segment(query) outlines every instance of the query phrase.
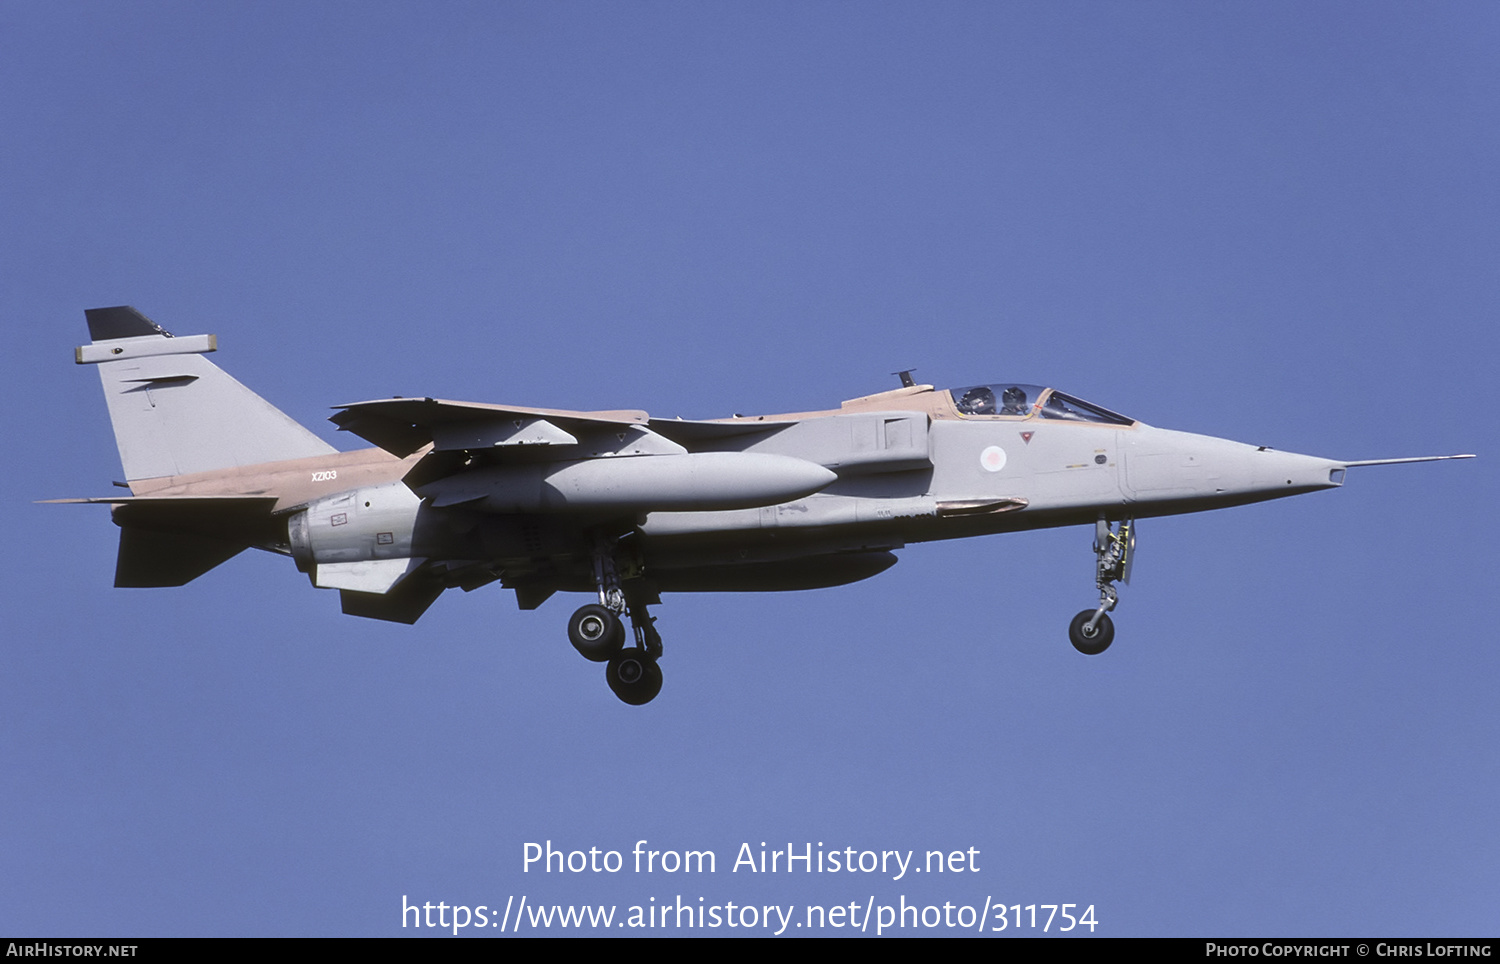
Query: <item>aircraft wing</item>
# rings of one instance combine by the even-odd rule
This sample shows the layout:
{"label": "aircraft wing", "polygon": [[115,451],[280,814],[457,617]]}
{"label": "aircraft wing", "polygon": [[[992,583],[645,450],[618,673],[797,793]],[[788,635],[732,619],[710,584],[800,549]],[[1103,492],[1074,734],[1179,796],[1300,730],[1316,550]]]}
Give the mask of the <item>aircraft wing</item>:
{"label": "aircraft wing", "polygon": [[395,398],[340,405],[330,421],[402,459],[430,443],[434,453],[488,453],[490,461],[504,461],[505,453],[517,454],[524,448],[530,461],[552,458],[563,459],[609,455],[660,455],[719,448],[727,440],[774,434],[791,426],[795,422],[707,421],[654,418],[639,410],[579,411],[497,405],[426,398]]}
{"label": "aircraft wing", "polygon": [[331,421],[402,459],[427,446],[431,448],[403,478],[414,491],[439,479],[483,465],[583,460],[602,457],[684,455],[690,452],[739,447],[733,440],[781,431],[793,422],[717,422],[653,419],[639,410],[579,411],[497,405],[426,398],[396,398],[339,405]]}
{"label": "aircraft wing", "polygon": [[402,459],[431,442],[435,451],[444,452],[501,449],[512,446],[579,445],[580,435],[615,434],[635,426],[643,426],[650,420],[646,412],[631,410],[586,412],[496,405],[427,398],[395,398],[337,405],[338,413],[330,418],[342,431],[349,431]]}
{"label": "aircraft wing", "polygon": [[796,424],[796,420],[758,421],[742,420],[722,421],[651,418],[647,424],[651,430],[692,450],[702,447],[714,447],[716,443],[731,439],[749,441],[748,436],[768,436],[789,428]]}

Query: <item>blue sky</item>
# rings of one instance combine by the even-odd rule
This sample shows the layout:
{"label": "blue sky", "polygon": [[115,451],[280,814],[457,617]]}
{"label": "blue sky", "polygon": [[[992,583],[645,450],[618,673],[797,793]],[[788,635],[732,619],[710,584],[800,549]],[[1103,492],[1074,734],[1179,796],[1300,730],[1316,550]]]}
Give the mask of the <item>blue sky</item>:
{"label": "blue sky", "polygon": [[[401,903],[706,903],[1094,904],[1100,935],[1495,935],[1500,884],[1500,730],[1493,578],[1500,145],[1500,10],[1488,3],[674,4],[0,4],[0,276],[14,405],[3,513],[10,536],[0,733],[0,930],[33,935],[401,935]],[[664,693],[646,709],[624,707],[564,641],[571,597],[523,614],[501,589],[449,594],[413,628],[354,620],[282,558],[246,554],[179,590],[112,590],[116,531],[101,508],[33,505],[46,497],[108,494],[120,469],[95,376],[70,362],[86,308],[130,303],[179,334],[217,333],[217,363],[336,445],[328,405],[399,394],[690,417],[814,409],[893,386],[901,367],[942,386],[1012,379],[1051,384],[1149,423],[1341,459],[1478,451],[1476,462],[1352,470],[1344,489],[1212,514],[1147,521],[1110,652],[1088,660],[1067,646],[1066,621],[1094,598],[1089,531],[1067,529],[907,548],[893,570],[856,586],[797,594],[669,596],[657,612],[666,644]],[[730,872],[741,843],[865,850],[978,850],[979,872],[937,877]],[[628,852],[643,838],[655,849],[715,851],[715,875],[523,873],[524,843]]]}

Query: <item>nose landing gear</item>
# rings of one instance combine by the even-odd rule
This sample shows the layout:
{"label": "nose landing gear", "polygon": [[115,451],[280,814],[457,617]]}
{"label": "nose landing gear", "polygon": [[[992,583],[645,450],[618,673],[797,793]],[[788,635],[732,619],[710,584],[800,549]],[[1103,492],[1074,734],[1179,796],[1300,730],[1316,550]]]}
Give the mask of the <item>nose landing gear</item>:
{"label": "nose landing gear", "polygon": [[1069,627],[1069,638],[1075,649],[1086,655],[1098,655],[1109,647],[1114,637],[1114,625],[1108,614],[1118,603],[1118,594],[1113,584],[1117,580],[1128,584],[1135,540],[1133,520],[1127,519],[1113,527],[1102,514],[1096,524],[1096,533],[1093,548],[1097,558],[1096,583],[1100,592],[1100,603],[1096,609],[1082,611],[1075,616]]}

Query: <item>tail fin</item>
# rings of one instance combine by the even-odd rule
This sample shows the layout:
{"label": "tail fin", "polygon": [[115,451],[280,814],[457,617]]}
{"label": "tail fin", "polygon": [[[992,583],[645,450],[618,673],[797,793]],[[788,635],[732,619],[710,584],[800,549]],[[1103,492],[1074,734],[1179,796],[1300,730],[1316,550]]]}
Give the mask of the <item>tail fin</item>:
{"label": "tail fin", "polygon": [[216,350],[215,335],[175,337],[130,306],[86,310],[92,343],[75,350],[78,364],[97,364],[127,482],[335,453],[334,449],[216,366],[202,354]]}

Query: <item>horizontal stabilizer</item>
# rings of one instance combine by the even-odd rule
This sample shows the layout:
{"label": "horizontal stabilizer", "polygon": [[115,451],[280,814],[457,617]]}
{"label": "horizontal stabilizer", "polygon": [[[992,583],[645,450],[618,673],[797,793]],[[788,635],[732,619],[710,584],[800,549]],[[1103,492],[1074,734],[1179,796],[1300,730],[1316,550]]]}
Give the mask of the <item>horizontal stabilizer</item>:
{"label": "horizontal stabilizer", "polygon": [[106,504],[114,506],[132,505],[138,508],[132,511],[148,512],[157,511],[176,516],[195,510],[200,512],[217,514],[222,512],[240,510],[269,512],[277,500],[274,496],[211,495],[207,496],[116,496],[71,498],[43,500],[41,504]]}
{"label": "horizontal stabilizer", "polygon": [[206,496],[184,497],[120,496],[48,500],[49,504],[110,504],[113,521],[119,526],[204,536],[247,545],[279,541],[285,538],[285,524],[276,522],[271,513],[277,499],[270,496]]}
{"label": "horizontal stabilizer", "polygon": [[270,514],[276,498],[255,496],[157,497],[121,496],[46,500],[48,504],[110,504],[113,521],[121,527],[115,586],[134,588],[180,586],[224,562],[252,544],[258,544],[284,535],[284,526],[278,526]]}
{"label": "horizontal stabilizer", "polygon": [[180,587],[246,549],[246,545],[191,533],[171,533],[124,526],[121,532],[114,585],[118,588]]}

